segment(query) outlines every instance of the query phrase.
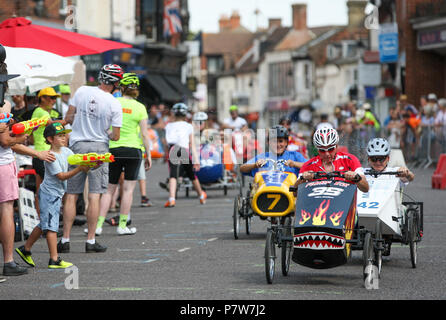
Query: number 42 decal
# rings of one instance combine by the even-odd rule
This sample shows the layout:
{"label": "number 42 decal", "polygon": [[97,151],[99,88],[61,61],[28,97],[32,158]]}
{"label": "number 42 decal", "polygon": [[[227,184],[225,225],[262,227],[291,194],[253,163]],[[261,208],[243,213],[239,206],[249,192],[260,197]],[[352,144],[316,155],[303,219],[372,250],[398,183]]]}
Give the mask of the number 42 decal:
{"label": "number 42 decal", "polygon": [[362,202],[358,204],[357,207],[363,208],[376,209],[378,208],[379,204],[379,202]]}

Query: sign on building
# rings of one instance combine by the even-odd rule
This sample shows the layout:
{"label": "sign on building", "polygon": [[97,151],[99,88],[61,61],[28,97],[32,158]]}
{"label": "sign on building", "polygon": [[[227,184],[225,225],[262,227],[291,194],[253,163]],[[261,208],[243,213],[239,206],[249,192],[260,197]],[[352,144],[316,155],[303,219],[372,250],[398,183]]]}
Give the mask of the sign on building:
{"label": "sign on building", "polygon": [[378,39],[379,43],[380,63],[396,63],[398,60],[398,31],[396,23],[387,23],[385,24],[381,24],[380,27]]}

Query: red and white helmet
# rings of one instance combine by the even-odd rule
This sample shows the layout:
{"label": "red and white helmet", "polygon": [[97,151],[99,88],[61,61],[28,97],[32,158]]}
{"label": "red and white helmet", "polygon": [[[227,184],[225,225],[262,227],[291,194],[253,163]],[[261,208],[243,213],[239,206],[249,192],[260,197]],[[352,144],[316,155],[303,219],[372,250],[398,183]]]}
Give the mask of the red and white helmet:
{"label": "red and white helmet", "polygon": [[103,83],[106,84],[113,84],[120,81],[123,77],[124,71],[119,65],[115,64],[107,64],[102,67],[99,73],[98,81]]}
{"label": "red and white helmet", "polygon": [[339,136],[337,130],[329,127],[323,127],[315,131],[313,138],[313,143],[316,148],[325,148],[331,146],[337,145],[339,141]]}

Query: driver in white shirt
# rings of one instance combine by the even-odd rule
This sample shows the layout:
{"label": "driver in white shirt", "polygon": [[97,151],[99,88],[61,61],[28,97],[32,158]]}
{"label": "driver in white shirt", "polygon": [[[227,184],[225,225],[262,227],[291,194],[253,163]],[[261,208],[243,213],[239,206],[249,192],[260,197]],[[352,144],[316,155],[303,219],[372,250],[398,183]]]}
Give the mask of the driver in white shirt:
{"label": "driver in white shirt", "polygon": [[231,117],[224,119],[223,124],[223,129],[231,129],[235,131],[239,130],[243,131],[248,128],[248,126],[247,121],[243,118],[239,116],[238,112],[238,108],[236,105],[232,105],[229,109]]}

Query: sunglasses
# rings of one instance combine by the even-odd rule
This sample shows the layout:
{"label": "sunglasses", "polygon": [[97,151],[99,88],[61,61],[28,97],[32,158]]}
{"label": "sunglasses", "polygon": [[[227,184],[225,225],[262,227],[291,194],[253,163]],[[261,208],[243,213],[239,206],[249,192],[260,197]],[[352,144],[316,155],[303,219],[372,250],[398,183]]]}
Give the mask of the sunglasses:
{"label": "sunglasses", "polygon": [[44,96],[53,100],[56,100],[57,98],[57,96]]}
{"label": "sunglasses", "polygon": [[321,152],[330,152],[336,149],[336,146],[332,146],[334,147],[326,148],[327,149],[322,148],[318,148],[318,151]]}
{"label": "sunglasses", "polygon": [[373,157],[369,157],[370,161],[375,162],[383,162],[385,161],[387,157],[377,156],[371,156]]}

